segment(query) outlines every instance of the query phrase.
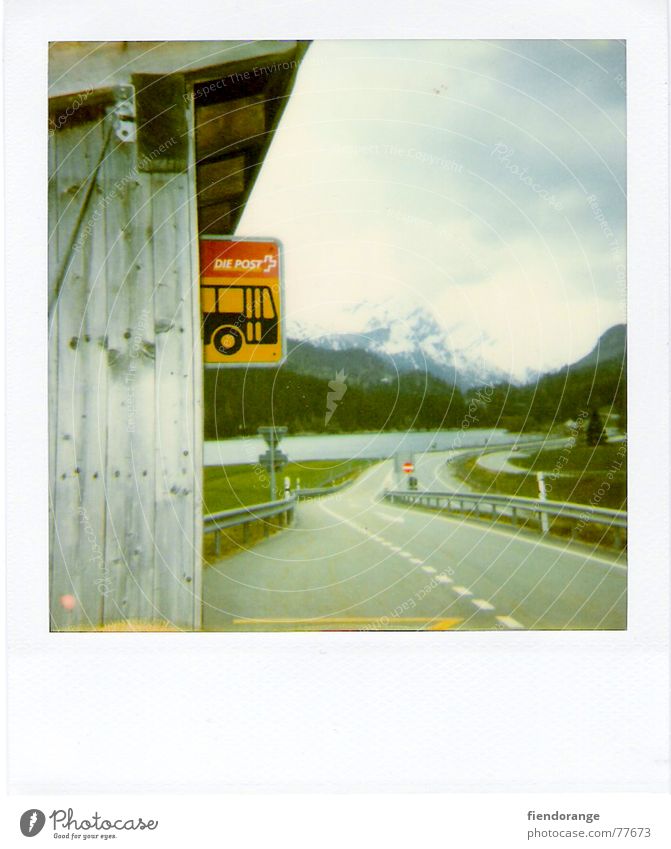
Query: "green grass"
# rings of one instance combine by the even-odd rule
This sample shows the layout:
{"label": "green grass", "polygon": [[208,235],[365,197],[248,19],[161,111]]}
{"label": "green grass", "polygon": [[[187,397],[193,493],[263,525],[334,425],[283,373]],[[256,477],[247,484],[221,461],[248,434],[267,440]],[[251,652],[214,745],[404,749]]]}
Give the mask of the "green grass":
{"label": "green grass", "polygon": [[[242,464],[220,467],[204,467],[204,490],[203,509],[205,515],[242,506],[261,503],[271,500],[268,473],[256,464]],[[300,479],[301,489],[333,485],[356,476],[376,461],[368,460],[322,460],[299,463],[289,463],[282,473],[276,476],[278,488],[282,486],[285,474],[290,477],[293,490],[296,484],[296,478]],[[266,536],[275,533],[282,527],[278,519],[270,518],[227,529],[221,532],[219,554],[215,553],[214,534],[205,536],[203,547],[204,561],[206,566],[240,550],[250,548]]]}
{"label": "green grass", "polygon": [[570,458],[566,464],[559,464],[561,451],[542,451],[527,458],[515,458],[513,462],[521,467],[524,463],[529,469],[528,474],[496,473],[488,471],[477,464],[477,458],[472,458],[452,464],[456,473],[476,491],[500,493],[533,498],[538,498],[539,494],[536,471],[546,471],[546,483],[548,498],[552,500],[572,502],[622,510],[626,510],[626,470],[616,468],[618,446],[606,446],[587,450],[575,447],[576,459]]}
{"label": "green grass", "polygon": [[529,456],[518,456],[512,455],[509,462],[513,465],[533,471],[551,472],[553,470],[580,475],[587,473],[606,473],[620,461],[620,473],[624,475],[624,470],[626,463],[625,443],[607,443],[596,447],[590,447],[578,444],[561,449],[540,450],[530,454],[526,448],[523,452]]}
{"label": "green grass", "polygon": [[[453,469],[474,491],[538,498],[539,494],[536,471],[545,471],[547,493],[549,500],[585,504],[613,509],[626,510],[627,504],[626,469],[626,456],[624,443],[614,443],[592,448],[582,445],[576,445],[571,449],[537,451],[527,457],[512,457],[510,463],[529,470],[527,474],[495,473],[482,468],[473,457],[451,463]],[[600,527],[588,525],[577,535],[581,540],[605,544],[612,544],[613,531],[604,532]],[[553,524],[553,531],[563,535],[571,533],[575,523],[557,519]]]}
{"label": "green grass", "polygon": [[[257,464],[242,464],[220,467],[205,467],[204,472],[204,488],[203,509],[206,514],[271,500],[269,476],[268,472]],[[290,476],[292,491],[295,487],[297,478],[300,479],[301,489],[331,485],[357,475],[373,462],[368,460],[321,460],[298,463],[289,463],[281,474],[277,474],[278,497],[280,497],[284,476]]]}

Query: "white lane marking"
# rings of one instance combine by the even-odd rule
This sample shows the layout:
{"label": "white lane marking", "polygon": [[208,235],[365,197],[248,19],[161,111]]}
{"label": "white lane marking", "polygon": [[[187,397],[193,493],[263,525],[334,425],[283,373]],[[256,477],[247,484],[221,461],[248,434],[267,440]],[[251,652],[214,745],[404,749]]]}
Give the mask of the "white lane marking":
{"label": "white lane marking", "polygon": [[495,609],[494,605],[487,601],[482,599],[473,599],[472,602],[477,608],[481,610],[490,611]]}
{"label": "white lane marking", "polygon": [[522,625],[513,618],[509,616],[497,616],[496,619],[508,629],[517,630],[524,629],[524,626]]}
{"label": "white lane marking", "polygon": [[397,553],[402,551],[402,547],[394,545],[390,545],[391,550]]}
{"label": "white lane marking", "polygon": [[446,575],[444,574],[438,574],[435,580],[440,583],[447,584],[448,584],[452,583],[452,579]]}
{"label": "white lane marking", "polygon": [[[628,567],[602,557],[586,552],[576,551],[567,546],[556,545],[542,540],[523,536],[514,530],[506,531],[490,527],[486,529],[486,533],[506,538],[510,541],[517,542],[539,548],[547,549],[559,554],[579,558],[584,561],[597,563],[622,571],[626,572]],[[465,529],[481,535],[482,529],[457,516],[446,516],[436,511],[435,515],[424,512],[423,516],[431,515],[431,521],[443,521],[459,525],[460,530]]]}
{"label": "white lane marking", "polygon": [[422,570],[428,573],[432,574],[436,572],[436,569],[430,566],[422,566]]}
{"label": "white lane marking", "polygon": [[393,515],[375,510],[375,515],[379,517],[388,522],[400,523],[404,523],[405,519],[402,517]]}
{"label": "white lane marking", "polygon": [[414,559],[410,553],[409,552],[401,551],[400,554],[400,556],[410,560]]}
{"label": "white lane marking", "polygon": [[412,557],[410,560],[410,562],[416,565],[419,565],[423,563],[423,561],[422,560],[418,558]]}
{"label": "white lane marking", "polygon": [[[590,553],[573,550],[568,546],[555,545],[546,541],[523,536],[514,530],[507,531],[489,527],[486,532],[506,538],[510,542],[517,542],[539,548],[544,548],[559,554],[582,559],[583,561],[599,563],[610,568],[626,572],[628,567]],[[483,529],[458,517],[446,516],[439,513],[431,514],[423,512],[422,516],[431,515],[431,521],[445,521],[453,525],[457,524],[461,530],[465,529],[481,535]],[[375,471],[379,471],[381,465],[377,465],[370,470],[363,473],[348,490],[349,493],[357,491],[361,486]],[[319,507],[339,521],[343,521],[354,526],[352,521],[328,508],[321,498]],[[406,513],[411,515],[415,512],[410,508],[406,508]],[[370,537],[370,532],[356,528]]]}
{"label": "white lane marking", "polygon": [[463,597],[474,595],[468,588],[461,586],[453,586],[452,588],[454,592]]}

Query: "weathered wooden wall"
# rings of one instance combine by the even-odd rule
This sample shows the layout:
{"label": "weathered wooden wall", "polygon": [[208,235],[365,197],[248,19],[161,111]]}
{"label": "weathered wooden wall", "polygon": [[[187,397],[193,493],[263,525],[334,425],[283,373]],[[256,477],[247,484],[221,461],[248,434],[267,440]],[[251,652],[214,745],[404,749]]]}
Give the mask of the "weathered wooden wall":
{"label": "weathered wooden wall", "polygon": [[[49,386],[51,563],[51,629],[83,628],[121,621],[168,622],[186,630],[200,627],[202,417],[201,402],[202,360],[199,321],[194,162],[179,170],[143,168],[136,141],[121,141],[113,130],[110,112],[81,109],[50,132],[49,230],[50,238]],[[64,278],[60,279],[88,186],[107,144]]]}
{"label": "weathered wooden wall", "polygon": [[[52,45],[52,88],[49,148],[49,264],[50,600],[52,629],[95,627],[115,622],[167,622],[185,629],[199,628],[202,525],[202,366],[197,241],[199,232],[226,234],[235,230],[284,108],[307,43],[281,42],[238,43],[153,43],[150,47],[124,43]],[[93,86],[69,96],[68,78]],[[224,63],[211,68],[212,56]]]}

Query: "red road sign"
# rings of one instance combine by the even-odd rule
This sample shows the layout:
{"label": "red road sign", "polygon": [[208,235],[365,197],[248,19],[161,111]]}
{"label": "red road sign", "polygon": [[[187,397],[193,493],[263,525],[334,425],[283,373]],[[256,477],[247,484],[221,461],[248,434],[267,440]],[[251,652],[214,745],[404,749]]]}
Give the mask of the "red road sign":
{"label": "red road sign", "polygon": [[410,462],[404,462],[402,468],[403,468],[403,472],[409,474],[413,472],[414,472],[414,463]]}

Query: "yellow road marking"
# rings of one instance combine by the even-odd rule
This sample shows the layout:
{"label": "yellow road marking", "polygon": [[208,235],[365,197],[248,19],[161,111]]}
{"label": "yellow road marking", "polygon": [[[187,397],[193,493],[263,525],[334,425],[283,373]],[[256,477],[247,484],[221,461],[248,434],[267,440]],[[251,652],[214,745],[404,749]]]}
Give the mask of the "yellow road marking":
{"label": "yellow road marking", "polygon": [[455,625],[459,623],[464,620],[458,618],[450,618],[446,619],[438,620],[435,624],[431,626],[428,630],[435,631],[441,631],[448,630],[452,629]]}
{"label": "yellow road marking", "polygon": [[333,625],[366,624],[382,626],[387,626],[397,624],[420,624],[433,623],[428,630],[447,630],[464,620],[460,618],[437,619],[424,617],[399,617],[381,616],[379,617],[328,617],[316,619],[312,618],[245,618],[232,620],[234,625]]}

